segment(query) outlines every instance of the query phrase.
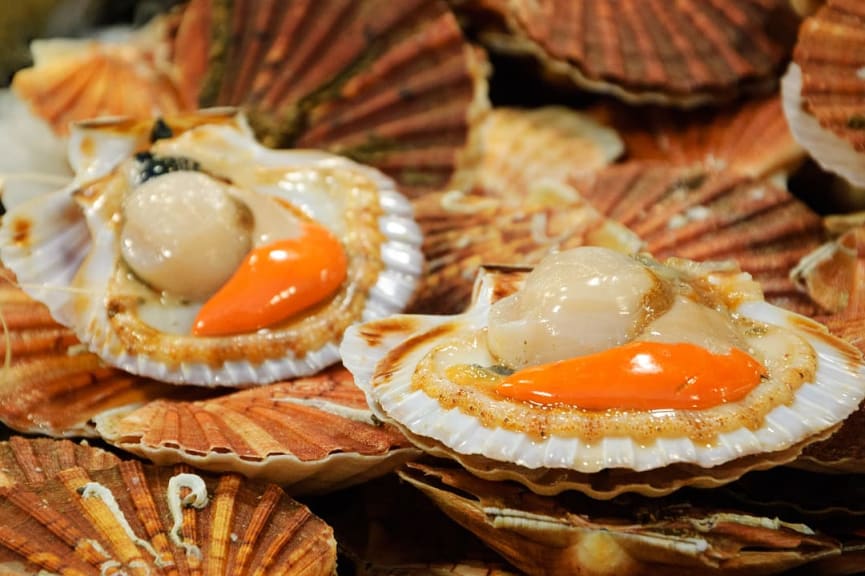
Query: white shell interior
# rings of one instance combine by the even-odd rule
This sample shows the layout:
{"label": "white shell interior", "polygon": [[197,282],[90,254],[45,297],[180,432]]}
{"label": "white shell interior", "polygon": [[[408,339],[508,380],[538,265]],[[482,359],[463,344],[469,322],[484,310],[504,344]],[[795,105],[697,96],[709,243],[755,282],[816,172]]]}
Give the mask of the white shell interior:
{"label": "white shell interior", "polygon": [[782,450],[841,421],[854,411],[865,396],[865,365],[861,359],[852,363],[848,346],[828,335],[817,337],[799,326],[808,325],[822,333],[821,327],[811,320],[761,301],[747,301],[735,311],[746,317],[794,330],[812,345],[819,355],[815,381],[803,384],[796,393],[793,404],[779,406],[770,411],[761,427],[755,430],[743,428],[720,434],[714,445],[699,444],[686,437],[664,437],[647,446],[627,437],[606,437],[600,442],[589,444],[578,438],[551,436],[540,440],[520,431],[485,427],[478,418],[456,409],[443,410],[436,400],[411,385],[415,366],[439,341],[425,339],[400,358],[398,368],[390,374],[377,374],[377,368],[381,360],[399,344],[446,324],[456,324],[462,329],[474,331],[485,327],[496,284],[496,272],[484,271],[477,281],[475,302],[466,313],[455,316],[398,316],[388,326],[403,325],[405,329],[376,332],[375,324],[353,326],[346,332],[341,349],[344,365],[354,374],[356,384],[364,390],[372,408],[380,418],[395,422],[417,435],[435,439],[457,453],[481,455],[496,460],[514,463],[527,468],[563,468],[589,473],[616,467],[644,471],[679,462],[696,464],[708,468],[751,454]]}
{"label": "white shell interior", "polygon": [[[116,268],[118,239],[114,227],[104,225],[96,209],[86,207],[84,217],[71,218],[79,209],[71,195],[83,184],[107,174],[135,151],[136,137],[123,131],[121,120],[105,119],[75,125],[70,136],[69,157],[77,175],[71,184],[59,190],[39,196],[15,208],[4,219],[5,226],[0,230],[0,257],[14,271],[22,288],[31,296],[45,303],[58,321],[73,328],[80,340],[108,363],[137,374],[168,382],[205,385],[247,385],[312,374],[339,360],[339,338],[297,357],[287,350],[284,355],[255,364],[248,361],[227,361],[215,366],[190,359],[177,365],[168,365],[144,354],[125,351],[108,323],[104,304],[108,282]],[[422,236],[413,218],[411,203],[397,191],[395,182],[377,170],[328,153],[302,150],[271,150],[257,143],[242,114],[228,108],[200,112],[221,121],[191,129],[209,134],[207,154],[216,155],[232,169],[254,170],[258,167],[315,169],[336,168],[357,172],[373,182],[378,189],[382,214],[377,221],[383,238],[380,255],[384,266],[367,298],[361,320],[368,320],[400,312],[412,295],[423,267]],[[288,187],[276,182],[258,192],[281,196],[339,235],[340,222],[351,217],[300,185]],[[34,222],[28,247],[16,243],[8,222],[19,216]],[[84,284],[89,295],[86,308],[77,297],[81,288],[69,289],[75,277],[79,286]],[[235,150],[242,150],[253,165],[231,164]]]}

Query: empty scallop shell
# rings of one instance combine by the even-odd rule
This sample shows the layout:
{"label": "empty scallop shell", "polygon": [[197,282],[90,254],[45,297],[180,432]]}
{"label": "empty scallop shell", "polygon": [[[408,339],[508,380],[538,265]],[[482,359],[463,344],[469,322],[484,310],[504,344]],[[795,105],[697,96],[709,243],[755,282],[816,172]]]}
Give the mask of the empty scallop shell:
{"label": "empty scallop shell", "polygon": [[159,39],[162,32],[160,23],[156,22],[151,26],[141,30],[98,40],[54,39],[33,41],[31,47],[34,63],[32,67],[21,70],[13,77],[12,90],[59,134],[67,135],[70,123],[100,116],[118,115],[144,119],[156,114],[172,114],[193,108],[194,101],[184,99],[167,68],[167,63],[161,62]]}
{"label": "empty scallop shell", "polygon": [[610,93],[629,102],[650,102],[687,106],[729,98],[743,91],[759,89],[772,84],[794,38],[796,21],[784,0],[688,0],[674,3],[627,1],[517,0],[513,2],[481,2],[482,6],[493,13],[493,18],[481,13],[483,21],[505,22],[508,31],[494,30],[492,36],[483,34],[484,22],[479,23],[482,39],[488,38],[492,49],[534,55],[547,70],[587,90]]}
{"label": "empty scallop shell", "polygon": [[627,575],[730,574],[773,574],[841,554],[841,546],[836,540],[805,525],[704,504],[693,504],[687,501],[647,500],[632,497],[620,502],[598,502],[572,494],[567,498],[553,498],[534,495],[511,483],[484,481],[456,468],[416,463],[401,471],[399,476],[420,490],[453,519],[478,536],[523,572],[534,575],[558,574]]}
{"label": "empty scallop shell", "polygon": [[[708,412],[702,412],[696,429],[657,436],[656,423],[620,429],[608,436],[599,431],[606,418],[615,418],[616,411],[599,413],[556,404],[556,410],[503,397],[481,386],[457,384],[436,367],[452,349],[464,351],[455,362],[484,366],[496,364],[482,338],[474,345],[465,340],[488,329],[491,305],[521,288],[527,273],[508,269],[484,270],[477,280],[472,307],[457,316],[398,316],[353,326],[347,331],[341,348],[343,361],[367,396],[371,407],[383,420],[395,422],[421,449],[435,443],[447,456],[473,460],[472,470],[507,470],[497,477],[515,479],[540,492],[553,493],[567,489],[585,490],[595,496],[597,491],[582,478],[580,482],[561,481],[570,472],[589,474],[603,470],[601,477],[617,470],[644,472],[676,464],[689,464],[705,469],[729,463],[728,477],[714,478],[709,470],[701,474],[716,485],[733,479],[751,467],[764,467],[793,459],[805,444],[828,432],[854,411],[865,394],[861,354],[848,344],[829,335],[824,327],[806,318],[765,303],[747,275],[728,267],[698,265],[692,272],[730,299],[726,304],[735,315],[801,339],[816,353],[813,375],[792,390],[790,401],[777,405],[777,397],[760,408],[761,416],[751,411],[761,394],[747,396],[740,402],[723,405],[723,414],[749,414],[755,417],[747,426],[723,419],[709,432]],[[659,495],[685,483],[681,471],[675,481],[664,480],[660,488],[651,486],[648,473],[641,483],[606,489],[609,496],[626,489]],[[433,393],[423,386],[426,380],[413,377],[423,359]],[[430,354],[434,349],[445,355],[431,365]],[[584,421],[583,434],[573,427],[579,418],[592,418]],[[650,414],[639,410],[622,414],[636,418]],[[784,364],[801,353],[784,352]],[[448,389],[445,402],[439,395],[438,384]],[[579,249],[582,254],[593,255],[600,249]],[[582,325],[578,316],[573,325]],[[746,465],[743,457],[753,458]]]}
{"label": "empty scallop shell", "polygon": [[798,289],[788,274],[802,257],[822,244],[824,237],[820,216],[786,190],[782,183],[769,179],[754,179],[732,170],[713,171],[701,166],[678,166],[664,162],[630,162],[612,166],[584,179],[569,182],[586,200],[603,214],[629,228],[645,241],[646,250],[659,258],[674,256],[703,261],[732,259],[759,281],[768,301],[810,316],[817,311],[812,301]]}
{"label": "empty scallop shell", "polygon": [[186,402],[167,399],[154,401],[138,409],[106,412],[96,417],[96,426],[102,437],[111,444],[162,465],[184,462],[199,469],[222,472],[230,471],[280,484],[292,493],[328,492],[384,474],[418,454],[409,442],[392,425],[380,423],[368,409],[363,392],[354,385],[351,375],[339,366],[317,376],[255,388],[209,400]]}
{"label": "empty scallop shell", "polygon": [[267,382],[314,373],[339,360],[338,343],[345,327],[356,320],[390,314],[402,308],[410,298],[422,267],[421,240],[408,201],[395,190],[392,180],[375,170],[320,151],[273,151],[256,143],[242,116],[229,110],[194,114],[167,121],[173,136],[156,140],[153,146],[192,158],[221,178],[258,197],[282,199],[335,235],[346,254],[348,272],[333,298],[263,332],[201,338],[184,333],[174,325],[191,319],[201,302],[182,300],[174,303],[131,274],[120,254],[120,212],[112,212],[105,199],[123,186],[133,153],[147,147],[153,123],[110,120],[79,125],[70,140],[70,160],[78,175],[71,185],[18,206],[3,217],[3,262],[16,273],[21,286],[32,296],[46,304],[55,318],[72,327],[78,338],[107,362],[129,372],[162,381],[208,385],[238,385]]}
{"label": "empty scallop shell", "polygon": [[265,143],[273,145],[323,148],[377,167],[397,180],[405,193],[413,195],[429,189],[443,189],[460,166],[471,128],[486,109],[486,59],[465,41],[454,16],[442,0],[412,0],[395,3],[379,0],[348,1],[236,2],[227,5],[209,0],[193,0],[184,9],[176,33],[172,58],[186,93],[203,106],[224,105],[244,106]]}
{"label": "empty scallop shell", "polygon": [[39,484],[53,477],[62,470],[74,467],[80,467],[86,470],[98,470],[115,466],[120,460],[114,455],[101,449],[82,444],[76,444],[68,440],[28,439],[18,436],[13,436],[8,441],[0,442],[0,486],[8,486],[21,483],[32,485]]}
{"label": "empty scallop shell", "polygon": [[553,186],[548,183],[563,181],[567,175],[577,176],[595,171],[608,165],[623,153],[622,141],[615,131],[598,123],[587,116],[563,107],[544,107],[528,110],[509,108],[494,108],[478,128],[477,136],[480,159],[475,169],[474,190],[478,194],[495,196],[514,204],[527,204],[546,203],[559,198],[548,198]]}
{"label": "empty scallop shell", "polygon": [[168,574],[203,572],[215,574],[336,574],[336,545],[332,529],[302,505],[286,496],[277,485],[251,482],[236,475],[209,476],[194,474],[185,468],[156,468],[129,461],[104,470],[89,471],[78,467],[63,470],[53,478],[35,486],[19,485],[0,489],[0,565],[17,564],[19,573],[34,575],[38,573],[98,574],[117,573]]}
{"label": "empty scallop shell", "polygon": [[87,352],[71,330],[55,323],[46,306],[31,299],[11,281],[13,277],[9,271],[0,268],[0,317],[3,323],[2,346],[6,361],[0,376],[0,422],[19,432],[45,434],[53,436],[97,436],[91,418],[104,411],[125,406],[135,406],[169,394],[178,399],[200,397],[201,393],[135,376],[105,365],[96,354]]}
{"label": "empty scallop shell", "polygon": [[865,44],[861,31],[865,23],[865,6],[854,0],[830,0],[802,24],[791,63],[782,83],[784,110],[792,132],[801,145],[825,168],[840,175],[857,187],[865,186],[865,88],[865,60],[862,56],[862,49]]}
{"label": "empty scallop shell", "polygon": [[790,172],[805,159],[805,152],[794,139],[786,122],[779,95],[773,95],[743,100],[718,108],[702,108],[691,111],[676,111],[661,107],[628,107],[624,105],[605,105],[592,111],[594,116],[617,129],[624,142],[629,160],[653,160],[685,165],[701,164],[708,169],[721,170],[727,169],[755,178],[767,176],[779,171]]}
{"label": "empty scallop shell", "polygon": [[526,204],[514,203],[524,192],[518,189],[509,190],[500,196],[487,196],[456,191],[428,194],[414,201],[416,217],[424,237],[423,248],[428,267],[409,310],[419,313],[455,313],[463,310],[470,300],[474,278],[481,265],[534,265],[549,252],[582,245],[602,246],[628,253],[637,253],[644,244],[633,232],[602,215],[580,198],[576,190],[560,181],[534,182],[531,187],[533,199]]}

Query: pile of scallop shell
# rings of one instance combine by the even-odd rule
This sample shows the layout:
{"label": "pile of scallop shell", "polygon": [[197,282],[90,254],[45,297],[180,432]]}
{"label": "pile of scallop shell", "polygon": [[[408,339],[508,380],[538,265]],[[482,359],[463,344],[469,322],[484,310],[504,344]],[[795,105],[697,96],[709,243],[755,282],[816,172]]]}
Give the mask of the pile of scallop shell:
{"label": "pile of scallop shell", "polygon": [[176,4],[140,27],[92,39],[39,39],[32,44],[33,65],[16,73],[0,107],[7,148],[0,159],[3,213],[0,223],[0,312],[4,362],[0,376],[0,421],[9,430],[0,446],[0,572],[14,574],[558,574],[846,574],[865,571],[865,511],[859,479],[865,471],[865,183],[865,7],[857,0],[682,0],[675,3],[635,0],[190,0]]}

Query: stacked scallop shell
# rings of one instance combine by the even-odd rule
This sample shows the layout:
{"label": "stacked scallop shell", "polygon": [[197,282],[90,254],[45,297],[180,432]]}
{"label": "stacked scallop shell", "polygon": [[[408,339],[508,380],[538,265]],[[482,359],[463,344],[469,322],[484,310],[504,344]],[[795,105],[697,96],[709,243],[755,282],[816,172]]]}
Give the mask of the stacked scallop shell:
{"label": "stacked scallop shell", "polygon": [[328,575],[336,572],[336,545],[331,528],[304,506],[288,497],[277,485],[251,482],[237,475],[206,476],[193,473],[187,468],[149,467],[136,461],[120,461],[97,449],[77,447],[67,442],[17,440],[2,445],[4,481],[0,487],[0,512],[4,520],[0,533],[0,564],[17,574],[67,573],[84,574],[128,573],[169,574],[203,570],[213,574],[301,573]]}
{"label": "stacked scallop shell", "polygon": [[784,108],[792,131],[796,138],[823,167],[838,174],[857,187],[865,186],[865,137],[862,132],[865,127],[865,82],[862,29],[865,24],[865,7],[854,1],[829,1],[802,24],[792,61],[783,81]]}
{"label": "stacked scallop shell", "polygon": [[[343,353],[366,393],[342,366],[241,391],[170,385],[109,367],[11,282],[0,289],[7,357],[0,388],[0,420],[19,431],[95,437],[164,466],[154,470],[66,446],[57,452],[16,438],[12,451],[27,473],[13,473],[2,447],[0,477],[82,521],[50,555],[4,531],[17,557],[0,548],[0,567],[26,557],[48,571],[159,568],[171,555],[179,567],[206,558],[198,567],[242,574],[239,565],[266,570],[243,538],[256,531],[285,557],[307,558],[326,573],[332,570],[332,532],[277,490],[230,476],[217,479],[166,466],[176,464],[275,481],[292,494],[333,493],[357,496],[380,524],[392,520],[394,492],[355,492],[394,468],[458,523],[434,528],[449,533],[472,532],[520,571],[528,573],[774,573],[798,567],[834,574],[860,567],[861,514],[847,501],[858,496],[840,483],[831,521],[801,515],[805,505],[794,491],[761,509],[744,481],[771,467],[778,483],[796,481],[786,463],[818,471],[862,473],[862,414],[854,405],[861,386],[811,392],[771,426],[775,432],[803,423],[809,433],[767,445],[763,428],[727,440],[725,462],[699,460],[709,452],[667,438],[628,445],[609,438],[599,467],[594,445],[577,469],[500,461],[531,442],[483,436],[496,457],[459,451],[484,434],[463,430],[462,436],[412,404],[393,418],[392,407],[418,395],[414,388],[371,393],[366,373],[390,362],[380,379],[408,369],[400,363],[419,346],[467,321],[480,330],[484,309],[522,287],[528,269],[554,253],[589,244],[632,254],[737,262],[715,265],[704,283],[732,290],[723,303],[742,317],[754,311],[803,333],[829,370],[861,369],[861,355],[809,320],[753,299],[757,282],[770,303],[818,318],[836,334],[863,350],[861,234],[855,224],[837,232],[788,190],[788,177],[816,148],[798,134],[786,84],[784,105],[801,149],[790,135],[777,92],[753,100],[742,96],[773,88],[792,47],[788,1],[578,2],[503,0],[451,0],[467,31],[498,52],[532,56],[549,75],[589,91],[610,94],[629,104],[558,96],[555,102],[590,106],[585,116],[569,106],[486,111],[486,61],[481,50],[468,43],[447,4],[437,0],[281,2],[190,0],[115,51],[93,44],[42,45],[35,69],[16,78],[16,88],[60,127],[78,114],[112,113],[110,102],[145,103],[121,112],[145,115],[223,104],[244,108],[255,131],[268,145],[323,148],[376,167],[391,176],[412,200],[427,259],[411,311],[451,316],[393,316],[352,330],[376,353]],[[803,24],[795,58],[803,73],[793,106],[851,149],[859,107],[858,65],[823,34],[861,36],[861,8],[854,1],[833,0]],[[510,574],[499,562],[445,562],[433,553],[412,564],[392,566],[354,557],[359,573],[407,574],[421,572]],[[36,530],[31,542],[55,543],[28,511],[6,502],[0,517]],[[137,71],[135,100],[104,89],[107,71]],[[71,162],[100,175],[87,144]],[[268,521],[257,525],[258,502],[279,503]],[[374,527],[364,542],[381,553],[385,531]],[[179,524],[169,511],[175,494],[187,505]],[[85,524],[93,518],[108,527],[106,544]],[[382,233],[405,234],[399,219],[380,222]],[[194,487],[217,496],[198,511]],[[725,105],[685,112],[660,106],[689,107],[712,101]],[[22,278],[19,286],[39,291],[40,278]],[[563,454],[557,440],[543,442],[553,456]],[[109,545],[124,547],[115,565]],[[145,491],[151,492],[143,508],[133,504]],[[423,463],[403,465],[426,451]],[[327,509],[328,496],[310,505]],[[381,361],[378,349],[394,347]]]}
{"label": "stacked scallop shell", "polygon": [[562,77],[577,87],[590,91],[608,93],[628,102],[689,106],[727,99],[741,93],[767,89],[776,83],[776,75],[788,54],[795,32],[795,20],[785,0],[682,1],[671,4],[624,1],[513,0],[498,2],[461,2],[470,13],[479,13],[484,17],[477,20],[481,38],[492,50],[533,56],[548,73]]}

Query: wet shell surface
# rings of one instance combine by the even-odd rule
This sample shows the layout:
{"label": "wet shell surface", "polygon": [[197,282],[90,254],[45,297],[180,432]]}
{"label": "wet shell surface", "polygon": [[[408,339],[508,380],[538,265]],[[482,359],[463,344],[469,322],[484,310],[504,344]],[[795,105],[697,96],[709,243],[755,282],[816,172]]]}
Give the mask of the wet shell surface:
{"label": "wet shell surface", "polygon": [[65,573],[82,575],[116,573],[171,574],[201,571],[214,574],[335,574],[336,546],[332,529],[302,505],[286,496],[277,485],[250,482],[237,475],[208,476],[191,473],[187,467],[149,467],[130,460],[104,470],[89,471],[78,467],[66,469],[39,485],[18,485],[0,488],[0,565],[24,574]]}
{"label": "wet shell surface", "polygon": [[774,574],[823,559],[839,557],[842,547],[833,537],[815,531],[807,525],[711,505],[631,498],[620,502],[599,502],[573,495],[556,499],[527,493],[517,484],[481,480],[457,468],[416,463],[400,471],[400,477],[420,490],[453,519],[479,537],[525,574],[660,575],[699,574]]}
{"label": "wet shell surface", "polygon": [[575,189],[561,181],[548,180],[532,184],[533,201],[528,206],[513,202],[522,192],[517,189],[509,190],[501,196],[488,196],[478,193],[462,193],[458,191],[428,194],[414,201],[416,217],[424,236],[423,250],[428,265],[409,310],[419,313],[455,313],[464,310],[470,301],[474,280],[481,265],[534,265],[549,252],[584,245],[598,245],[628,253],[635,253],[643,247],[643,241],[631,231],[601,214],[581,198]]}
{"label": "wet shell surface", "polygon": [[409,0],[395,3],[384,0],[264,2],[226,2],[222,0],[193,0],[185,6],[172,41],[174,50],[170,58],[181,81],[181,90],[202,106],[229,105],[245,107],[256,130],[268,145],[326,149],[376,167],[393,177],[408,195],[445,188],[462,163],[470,130],[487,108],[485,58],[465,40],[454,16],[442,0]]}
{"label": "wet shell surface", "polygon": [[222,472],[231,471],[250,477],[278,483],[291,493],[328,492],[387,473],[418,453],[394,426],[379,422],[368,409],[363,392],[354,385],[351,376],[342,366],[313,377],[259,387],[209,400],[186,402],[167,399],[154,401],[136,410],[120,410],[103,413],[96,418],[96,426],[103,439],[116,446],[162,465],[184,462],[198,469]]}
{"label": "wet shell surface", "polygon": [[645,241],[645,249],[659,259],[673,256],[703,261],[731,259],[758,281],[769,302],[808,315],[817,313],[816,305],[790,280],[789,273],[802,257],[821,245],[825,238],[820,216],[788,191],[783,183],[774,179],[752,178],[731,169],[717,171],[701,166],[680,166],[666,162],[637,161],[609,167],[591,176],[568,182],[574,189],[602,214],[624,225]]}
{"label": "wet shell surface", "polygon": [[[651,407],[615,408],[622,399],[596,405],[560,399],[557,392],[536,392],[524,397],[506,391],[536,365],[548,370],[559,357],[578,361],[622,349],[617,325],[594,317],[590,321],[580,317],[581,296],[564,297],[552,320],[528,307],[515,318],[519,342],[510,338],[509,318],[534,298],[525,286],[534,277],[540,291],[545,272],[532,276],[513,270],[485,270],[477,281],[472,307],[457,316],[398,316],[351,327],[341,347],[344,363],[367,394],[371,407],[382,419],[395,422],[422,445],[438,442],[450,456],[487,461],[490,470],[504,462],[513,472],[508,476],[547,493],[577,486],[545,484],[559,472],[649,471],[680,463],[708,469],[749,456],[771,460],[774,454],[788,460],[816,435],[825,434],[854,411],[864,396],[862,355],[850,345],[828,334],[824,326],[766,303],[753,280],[732,266],[696,264],[673,259],[666,264],[685,282],[732,317],[748,326],[745,346],[767,369],[745,396],[702,407],[656,409]],[[701,342],[696,346],[716,346],[715,330],[703,331],[716,320],[696,320],[697,309],[666,312],[640,337],[675,342]],[[592,270],[598,261],[650,263],[600,248],[577,248],[541,262],[539,270]],[[570,331],[568,338],[556,337],[558,321],[572,326],[593,325],[592,332]],[[558,294],[558,276],[550,271],[549,294]],[[683,332],[661,328],[681,317]],[[693,321],[701,326],[694,341],[685,327]],[[557,387],[567,377],[562,373],[543,386]],[[579,284],[561,284],[561,294],[569,294]],[[589,278],[619,278],[588,275],[586,286],[602,286]],[[587,398],[603,388],[592,388],[585,381]],[[658,310],[657,306],[635,305],[635,310]],[[503,380],[512,372],[518,380]],[[542,476],[539,489],[533,476]]]}
{"label": "wet shell surface", "polygon": [[865,62],[862,50],[865,45],[862,30],[865,25],[865,6],[854,0],[831,0],[802,23],[792,61],[782,81],[784,110],[792,132],[801,145],[826,169],[839,174],[855,186],[865,186]]}
{"label": "wet shell surface", "polygon": [[169,394],[178,400],[199,397],[203,394],[193,389],[179,389],[175,386],[136,376],[105,365],[96,354],[90,353],[79,342],[72,330],[56,323],[46,306],[33,300],[16,285],[12,273],[0,267],[0,315],[4,324],[3,348],[6,361],[0,375],[0,422],[19,432],[60,437],[83,436],[92,437],[97,435],[92,420],[99,413],[124,406],[137,406]]}
{"label": "wet shell surface", "polygon": [[[70,140],[70,162],[78,174],[70,185],[17,206],[3,218],[2,257],[26,292],[47,305],[53,316],[105,361],[132,373],[162,381],[208,385],[247,385],[311,374],[339,360],[338,345],[343,329],[354,321],[393,314],[408,302],[422,267],[421,240],[409,202],[395,190],[393,182],[378,171],[320,151],[273,151],[257,144],[240,114],[230,110],[199,113],[153,123],[109,120],[78,125]],[[300,295],[299,309],[276,319],[196,336],[203,308],[232,284],[230,275],[248,272],[266,257],[270,263],[298,262],[294,269],[312,271],[273,289],[273,298],[260,304],[262,310]],[[252,318],[259,305],[246,305],[248,291],[227,300],[246,309],[232,314],[224,304],[210,307],[227,322]],[[200,209],[211,210],[219,237],[195,227]],[[172,190],[197,191],[174,205]],[[321,291],[315,275],[332,287],[329,293]],[[320,257],[303,256],[312,249],[325,250]],[[319,241],[302,242],[310,233]],[[240,286],[258,287],[258,280]],[[197,222],[206,229],[211,219]]]}
{"label": "wet shell surface", "polygon": [[645,107],[634,108],[623,105],[602,105],[592,110],[592,115],[616,129],[624,142],[628,160],[643,160],[662,161],[688,166],[699,164],[710,170],[729,170],[756,178],[768,176],[779,171],[790,172],[805,160],[806,154],[793,137],[785,119],[779,95],[772,95],[742,100],[720,107],[702,108],[686,111],[676,111],[663,107]]}
{"label": "wet shell surface", "polygon": [[670,6],[660,3],[646,4],[638,0],[621,1],[517,0],[513,2],[481,3],[494,16],[485,20],[504,20],[507,32],[496,30],[486,36],[483,32],[484,22],[478,22],[482,37],[492,49],[534,55],[549,72],[566,78],[580,88],[612,94],[628,102],[649,102],[687,106],[726,99],[746,90],[760,89],[773,83],[775,74],[787,55],[795,33],[795,20],[788,11],[786,0],[682,1]]}
{"label": "wet shell surface", "polygon": [[160,56],[159,37],[163,33],[161,22],[136,32],[118,29],[97,39],[51,39],[34,41],[30,47],[34,62],[33,66],[20,71],[14,77],[11,89],[59,134],[67,135],[71,123],[96,117],[116,115],[145,119],[157,114],[171,114],[194,108],[194,101],[184,99]]}

